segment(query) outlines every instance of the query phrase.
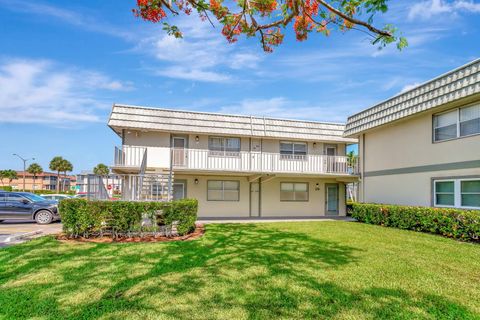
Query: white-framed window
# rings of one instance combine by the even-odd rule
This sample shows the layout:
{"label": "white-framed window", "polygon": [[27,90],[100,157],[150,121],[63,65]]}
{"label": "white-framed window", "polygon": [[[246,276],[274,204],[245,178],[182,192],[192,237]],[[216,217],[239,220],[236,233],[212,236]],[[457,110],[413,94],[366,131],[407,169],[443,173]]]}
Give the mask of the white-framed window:
{"label": "white-framed window", "polygon": [[240,195],[240,182],[236,180],[231,180],[233,181],[228,180],[224,181],[225,180],[208,180],[207,183],[207,201],[239,201]]}
{"label": "white-framed window", "polygon": [[307,143],[303,142],[295,142],[281,141],[280,144],[280,155],[281,159],[296,160],[303,160],[306,158],[307,152]]}
{"label": "white-framed window", "polygon": [[309,192],[308,183],[298,182],[280,182],[280,201],[290,201],[305,202],[309,200]]}
{"label": "white-framed window", "polygon": [[209,141],[208,145],[209,149],[209,154],[215,156],[239,156],[241,146],[240,142],[240,138],[236,137],[209,137]]}
{"label": "white-framed window", "polygon": [[464,107],[437,114],[433,116],[433,139],[435,142],[448,140],[478,134],[480,134],[480,104]]}
{"label": "white-framed window", "polygon": [[467,179],[442,179],[434,180],[434,206],[439,207],[450,207],[470,209],[480,209],[480,178]]}

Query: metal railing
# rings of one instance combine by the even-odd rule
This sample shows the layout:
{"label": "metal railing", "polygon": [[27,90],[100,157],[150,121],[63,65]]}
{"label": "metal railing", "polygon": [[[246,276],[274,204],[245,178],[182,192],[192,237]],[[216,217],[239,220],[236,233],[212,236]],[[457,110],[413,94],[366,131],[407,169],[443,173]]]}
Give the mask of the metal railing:
{"label": "metal railing", "polygon": [[171,184],[169,182],[170,176],[166,174],[120,174],[101,176],[99,175],[90,174],[83,175],[79,181],[79,188],[77,196],[91,200],[110,200],[147,201],[167,201],[171,200],[172,196]]}
{"label": "metal railing", "polygon": [[350,158],[346,156],[308,155],[303,155],[299,157],[277,153],[273,153],[239,152],[234,155],[219,155],[211,152],[205,149],[181,149],[174,148],[172,152],[172,158],[173,169],[185,169],[215,171],[250,172],[263,173],[301,173],[324,174],[332,174],[353,175],[358,174],[358,162],[357,158]]}
{"label": "metal railing", "polygon": [[114,161],[114,165],[120,167],[136,167],[141,168],[142,164],[146,164],[146,154],[147,148],[143,147],[122,145],[122,147],[115,147]]}

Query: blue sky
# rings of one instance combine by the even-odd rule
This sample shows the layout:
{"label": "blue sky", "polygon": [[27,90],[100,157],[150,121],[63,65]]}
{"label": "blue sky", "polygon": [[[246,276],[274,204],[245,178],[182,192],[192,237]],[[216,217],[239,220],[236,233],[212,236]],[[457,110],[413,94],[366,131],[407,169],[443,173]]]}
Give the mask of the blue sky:
{"label": "blue sky", "polygon": [[176,21],[184,33],[182,40],[169,37],[156,25],[138,20],[130,13],[136,1],[101,0],[64,1],[42,0],[36,1],[14,0],[0,0],[0,22],[2,34],[0,45],[0,168],[21,169],[21,162],[11,154],[18,153],[25,157],[34,157],[47,170],[50,158],[59,155],[71,160],[77,172],[90,169],[100,162],[111,164],[114,145],[120,144],[120,140],[106,125],[111,106],[114,102],[139,105],[339,122],[344,122],[349,114],[357,112],[400,92],[479,57],[480,53],[480,2],[461,0],[390,1],[390,11],[378,18],[376,24],[392,23],[399,27],[411,45],[400,53],[392,46],[380,51],[369,43],[364,34],[354,31],[344,34],[334,33],[328,38],[315,34],[306,42],[297,42],[291,32],[287,33],[284,45],[271,54],[265,54],[255,39],[242,40],[235,44],[228,44],[217,30],[193,16]]}

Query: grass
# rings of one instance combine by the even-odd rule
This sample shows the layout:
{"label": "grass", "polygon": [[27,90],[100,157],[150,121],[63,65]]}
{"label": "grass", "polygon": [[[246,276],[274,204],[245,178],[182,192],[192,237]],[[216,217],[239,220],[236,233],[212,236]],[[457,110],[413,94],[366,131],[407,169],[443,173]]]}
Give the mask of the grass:
{"label": "grass", "polygon": [[62,243],[48,237],[0,250],[0,319],[93,319],[282,319],[480,319],[480,246],[431,235],[348,222],[295,222],[287,223],[208,225],[206,235],[198,241],[138,244],[94,244]]}

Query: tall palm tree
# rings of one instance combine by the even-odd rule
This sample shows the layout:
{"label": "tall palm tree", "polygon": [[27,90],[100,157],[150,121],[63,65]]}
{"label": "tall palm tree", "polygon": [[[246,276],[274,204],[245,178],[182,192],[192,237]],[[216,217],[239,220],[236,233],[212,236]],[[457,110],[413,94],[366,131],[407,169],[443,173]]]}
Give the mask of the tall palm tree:
{"label": "tall palm tree", "polygon": [[60,156],[56,156],[50,161],[49,168],[50,170],[58,172],[57,173],[57,192],[59,192],[60,184],[60,172],[64,171],[63,170],[64,159]]}
{"label": "tall palm tree", "polygon": [[94,174],[96,175],[105,176],[109,174],[110,170],[107,165],[103,164],[104,163],[99,163],[93,170]]}
{"label": "tall palm tree", "polygon": [[37,163],[33,163],[27,168],[27,172],[33,175],[33,191],[35,191],[35,184],[37,176],[37,175],[42,173],[43,172],[43,168]]}
{"label": "tall palm tree", "polygon": [[71,162],[65,159],[62,162],[62,170],[64,173],[63,190],[64,192],[65,190],[65,181],[67,176],[67,172],[69,172],[73,171],[73,166]]}

